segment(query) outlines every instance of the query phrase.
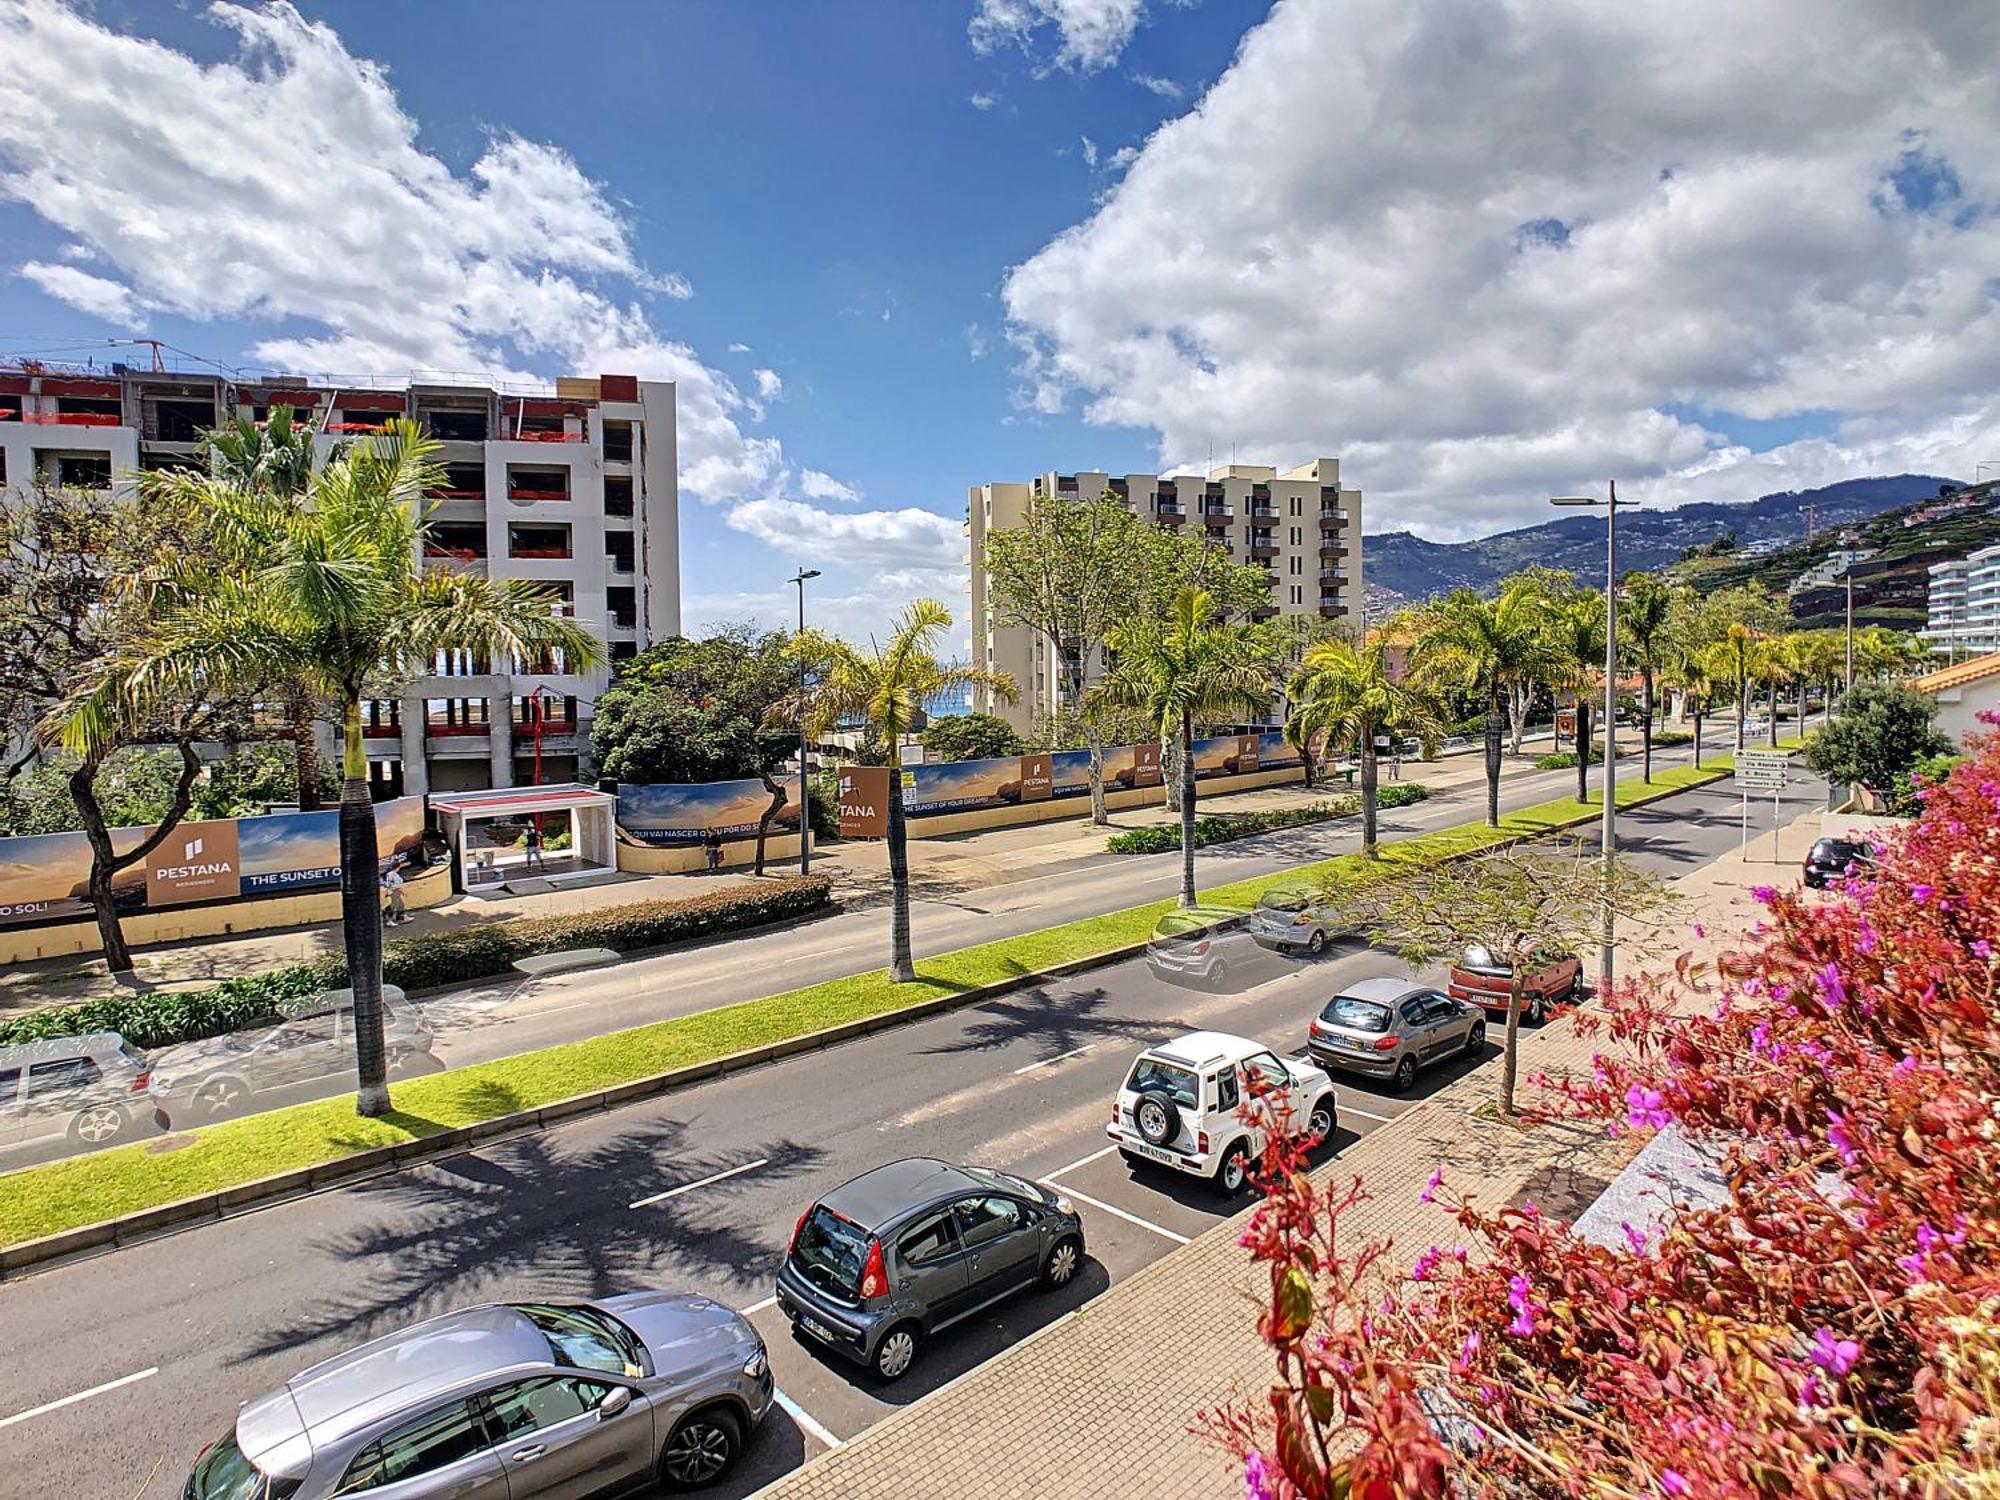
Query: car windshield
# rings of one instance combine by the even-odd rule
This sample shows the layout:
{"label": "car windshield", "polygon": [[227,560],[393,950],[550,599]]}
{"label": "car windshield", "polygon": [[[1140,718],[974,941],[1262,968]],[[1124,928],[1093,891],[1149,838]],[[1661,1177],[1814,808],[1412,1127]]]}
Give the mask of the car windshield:
{"label": "car windshield", "polygon": [[1170,1095],[1182,1108],[1196,1109],[1198,1095],[1196,1074],[1189,1068],[1148,1057],[1139,1059],[1126,1086],[1132,1092],[1161,1092]]}
{"label": "car windshield", "polygon": [[206,1448],[197,1460],[184,1492],[187,1500],[277,1500],[292,1493],[297,1487],[295,1483],[282,1481],[275,1483],[241,1453],[233,1430]]}
{"label": "car windshield", "polygon": [[556,1364],[639,1378],[642,1374],[639,1340],[615,1320],[591,1307],[515,1304],[515,1308],[547,1337]]}
{"label": "car windshield", "polygon": [[979,1167],[966,1167],[965,1173],[977,1180],[1033,1201],[1043,1198],[1041,1191],[1021,1178],[995,1169]]}
{"label": "car windshield", "polygon": [[1328,1002],[1321,1014],[1321,1019],[1332,1025],[1373,1034],[1387,1033],[1391,1017],[1389,1006],[1351,996],[1338,996]]}
{"label": "car windshield", "polygon": [[851,1298],[857,1294],[870,1237],[858,1226],[822,1206],[815,1206],[801,1225],[790,1258],[807,1281],[837,1295]]}

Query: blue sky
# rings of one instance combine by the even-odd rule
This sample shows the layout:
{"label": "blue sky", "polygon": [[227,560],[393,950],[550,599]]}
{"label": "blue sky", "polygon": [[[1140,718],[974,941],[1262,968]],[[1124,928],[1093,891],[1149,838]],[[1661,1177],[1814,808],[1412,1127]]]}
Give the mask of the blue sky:
{"label": "blue sky", "polygon": [[[1990,68],[2000,24],[1978,7],[1897,25],[1866,0],[1522,8],[1488,0],[1419,11],[1389,0],[969,0],[528,4],[439,0],[249,7],[0,0],[0,355],[137,331],[230,365],[344,372],[458,368],[537,376],[620,368],[682,380],[684,590],[690,623],[790,613],[781,580],[801,559],[826,568],[822,617],[859,634],[917,592],[963,604],[957,526],[967,485],[1055,468],[1164,469],[1228,457],[1285,464],[1332,454],[1367,495],[1366,527],[1455,538],[1541,518],[1546,497],[1608,478],[1651,503],[1738,498],[1876,471],[1964,472],[1999,454],[2000,103]],[[1774,71],[1815,85],[1768,105]]]}

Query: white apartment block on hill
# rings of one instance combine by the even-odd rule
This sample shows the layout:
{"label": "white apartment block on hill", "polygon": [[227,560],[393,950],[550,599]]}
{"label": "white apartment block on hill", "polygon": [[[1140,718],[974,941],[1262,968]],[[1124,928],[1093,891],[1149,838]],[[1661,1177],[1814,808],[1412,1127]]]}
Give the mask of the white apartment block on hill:
{"label": "white apartment block on hill", "polygon": [[[314,427],[321,461],[341,442],[364,441],[390,417],[412,416],[441,440],[445,477],[435,490],[423,565],[547,583],[604,644],[614,662],[680,630],[680,604],[675,386],[626,376],[564,379],[531,393],[473,384],[413,384],[405,389],[343,387],[285,377],[243,382],[202,374],[56,369],[31,364],[0,369],[0,493],[37,484],[111,488],[137,470],[188,466],[201,462],[200,432],[241,415],[262,421],[272,405],[287,404]],[[437,660],[434,674],[411,682],[399,697],[366,706],[372,782],[378,797],[575,780],[586,758],[591,704],[611,675],[608,665],[583,673],[558,660],[491,662],[458,656]]]}
{"label": "white apartment block on hill", "polygon": [[[999,715],[1024,732],[1063,705],[1064,690],[1053,643],[1025,627],[1005,624],[989,596],[984,561],[986,535],[1026,524],[1032,500],[1044,495],[1091,500],[1109,491],[1155,526],[1200,533],[1225,549],[1235,560],[1263,566],[1271,582],[1270,604],[1257,612],[1261,619],[1283,614],[1308,614],[1360,624],[1362,608],[1361,491],[1341,488],[1338,459],[1322,458],[1280,473],[1273,467],[1235,464],[1214,468],[1207,476],[1049,472],[1024,483],[990,483],[969,490],[966,530],[969,542],[972,662],[1010,674],[1021,688],[1020,700],[1010,706],[975,688],[972,709]],[[1092,680],[1104,670],[1102,659],[1086,665]]]}
{"label": "white apartment block on hill", "polygon": [[1929,570],[1928,620],[1919,634],[1935,651],[1955,659],[2000,651],[2000,545],[1977,550],[1967,557],[1934,564]]}

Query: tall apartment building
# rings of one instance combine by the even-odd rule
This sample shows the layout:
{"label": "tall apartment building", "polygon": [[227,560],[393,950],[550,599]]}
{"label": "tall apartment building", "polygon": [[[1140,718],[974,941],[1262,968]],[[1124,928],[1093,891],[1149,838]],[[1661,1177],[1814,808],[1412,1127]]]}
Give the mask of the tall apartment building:
{"label": "tall apartment building", "polygon": [[1928,617],[1926,625],[1918,634],[1937,652],[1955,658],[2000,651],[2000,545],[1978,549],[1965,558],[1936,563],[1929,568]]}
{"label": "tall apartment building", "polygon": [[[0,492],[39,484],[115,488],[136,471],[200,464],[200,432],[240,415],[262,422],[273,405],[288,405],[313,427],[320,461],[342,443],[364,441],[391,418],[409,415],[440,439],[444,478],[434,491],[422,566],[533,580],[554,587],[573,616],[594,630],[613,662],[680,631],[680,607],[675,386],[621,375],[566,379],[534,394],[457,384],[413,384],[401,390],[316,385],[286,377],[246,383],[200,374],[62,370],[26,365],[0,369]],[[377,796],[575,780],[583,765],[592,701],[609,677],[609,665],[583,672],[560,660],[488,661],[460,653],[441,657],[397,699],[368,704],[365,726]]]}
{"label": "tall apartment building", "polygon": [[[1025,483],[991,483],[970,489],[966,528],[969,544],[972,659],[976,665],[1010,674],[1020,687],[1020,699],[1010,706],[975,688],[973,710],[998,714],[1026,733],[1037,719],[1064,706],[1064,688],[1054,643],[1023,626],[1004,624],[990,597],[983,560],[988,533],[1027,525],[1031,502],[1044,495],[1089,499],[1110,491],[1130,510],[1159,527],[1202,534],[1240,562],[1256,563],[1266,571],[1271,585],[1270,603],[1256,615],[1305,614],[1360,623],[1362,598],[1361,491],[1340,486],[1338,459],[1322,458],[1280,473],[1274,467],[1233,464],[1212,469],[1207,476],[1130,474],[1118,478],[1101,472],[1046,473]],[[1099,676],[1106,665],[1102,659],[1087,664],[1087,679]]]}

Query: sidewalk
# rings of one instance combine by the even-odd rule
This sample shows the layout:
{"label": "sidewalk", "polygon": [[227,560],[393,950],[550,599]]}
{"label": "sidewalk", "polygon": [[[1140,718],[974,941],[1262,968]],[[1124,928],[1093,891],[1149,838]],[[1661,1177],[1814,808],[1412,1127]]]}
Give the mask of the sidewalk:
{"label": "sidewalk", "polygon": [[[1233,1460],[1190,1428],[1202,1410],[1263,1392],[1274,1366],[1254,1329],[1266,1289],[1237,1241],[1249,1209],[893,1417],[758,1493],[772,1500],[869,1500],[932,1492],[979,1500],[1101,1496],[1239,1497],[1244,1487]],[[1544,1126],[1525,1132],[1479,1113],[1496,1086],[1490,1067],[1460,1080],[1339,1154],[1320,1174],[1342,1180],[1359,1173],[1372,1195],[1342,1223],[1353,1243],[1393,1237],[1399,1257],[1412,1260],[1427,1243],[1454,1244],[1458,1229],[1444,1208],[1421,1203],[1422,1186],[1437,1167],[1457,1191],[1491,1205],[1529,1199],[1569,1219],[1612,1180],[1640,1143],[1634,1136],[1613,1140],[1580,1127]],[[1784,829],[1774,865],[1769,834],[1744,859],[1732,853],[1674,883],[1683,905],[1658,933],[1620,951],[1625,963],[1660,964],[1698,921],[1710,951],[1754,923],[1753,885],[1791,883],[1819,825],[1813,812]],[[1582,1072],[1602,1042],[1579,1038],[1566,1020],[1522,1037],[1522,1074]]]}
{"label": "sidewalk", "polygon": [[[1054,875],[1122,857],[1106,853],[1106,840],[1113,831],[1176,822],[1178,814],[1161,805],[1113,812],[1109,829],[1090,824],[1087,805],[1073,818],[936,839],[911,839],[908,845],[913,893],[919,897],[956,894]],[[476,923],[577,913],[643,901],[683,899],[755,880],[747,871],[622,877],[531,895],[498,897],[459,894],[438,907],[414,912],[395,937],[418,938]],[[268,971],[340,950],[340,927],[331,923],[149,948],[136,954],[135,976],[144,990],[196,989],[225,978]],[[0,968],[0,1015],[124,992],[92,957],[72,956]],[[888,898],[887,849],[882,842],[831,843],[813,857],[813,871],[833,878],[839,900],[852,908]],[[1346,794],[1346,788],[1288,784],[1200,800],[1203,811],[1238,813],[1296,807]],[[1423,781],[1435,794],[1482,781],[1484,765],[1478,755],[1455,755],[1430,764],[1405,762],[1403,781]],[[795,873],[795,862],[773,860],[766,867],[776,877]],[[1532,747],[1514,767],[1531,767]]]}

